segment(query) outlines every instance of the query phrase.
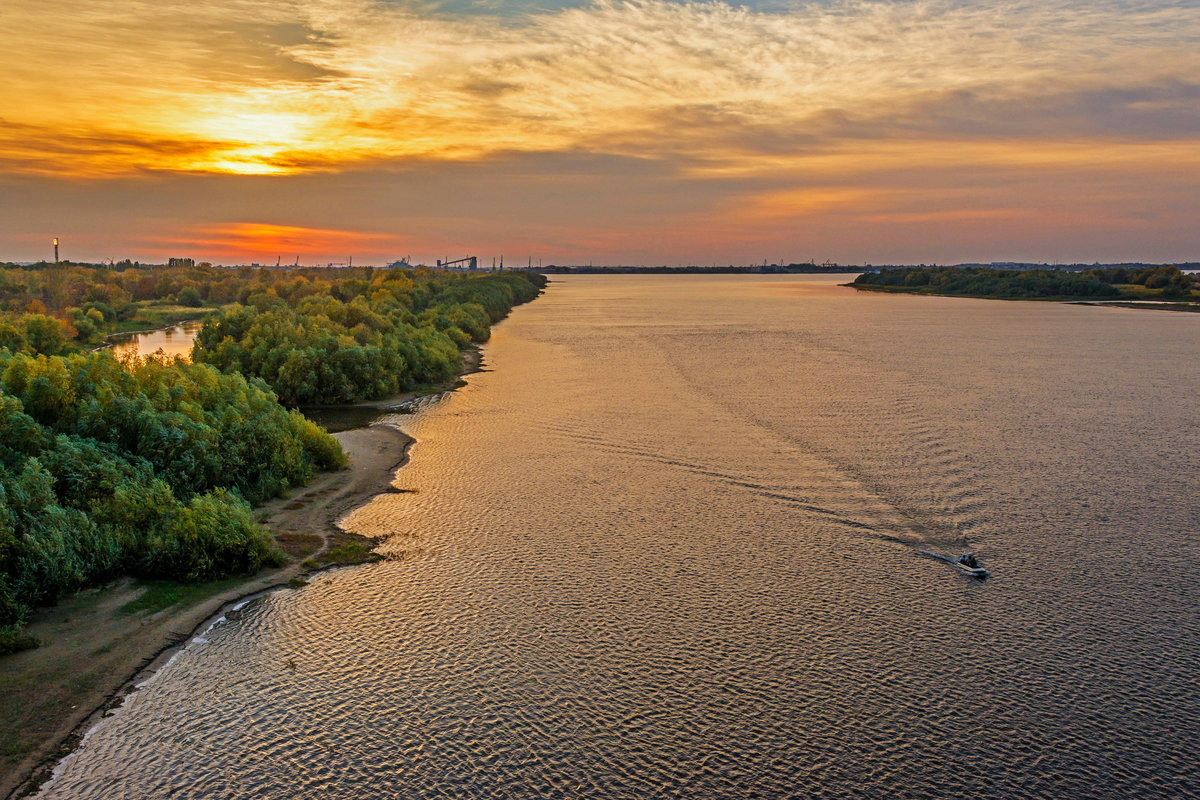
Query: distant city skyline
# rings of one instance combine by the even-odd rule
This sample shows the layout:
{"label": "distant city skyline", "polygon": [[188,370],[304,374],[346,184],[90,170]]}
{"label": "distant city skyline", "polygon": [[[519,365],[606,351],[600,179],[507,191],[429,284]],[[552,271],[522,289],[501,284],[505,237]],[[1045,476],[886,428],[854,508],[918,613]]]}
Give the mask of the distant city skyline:
{"label": "distant city skyline", "polygon": [[0,260],[50,260],[56,236],[64,259],[164,261],[173,256],[220,263],[383,263],[410,255],[415,262],[503,253],[511,263],[744,264],[767,261],[873,263],[1193,261],[1200,257],[1200,7],[1191,2],[768,2],[737,6],[714,2],[417,3],[371,0],[162,2],[111,6],[75,0],[8,0],[0,12]]}

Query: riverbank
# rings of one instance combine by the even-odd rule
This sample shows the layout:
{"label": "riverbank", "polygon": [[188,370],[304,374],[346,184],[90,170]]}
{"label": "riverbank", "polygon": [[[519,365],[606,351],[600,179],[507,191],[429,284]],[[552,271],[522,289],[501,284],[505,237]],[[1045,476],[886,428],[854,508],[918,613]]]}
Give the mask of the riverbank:
{"label": "riverbank", "polygon": [[292,557],[287,566],[255,575],[183,588],[178,601],[161,608],[153,597],[156,587],[128,579],[81,592],[52,608],[38,611],[28,630],[44,643],[38,648],[6,656],[0,676],[0,695],[7,699],[0,709],[0,796],[8,796],[24,785],[30,788],[47,776],[55,763],[74,748],[82,734],[131,690],[221,610],[247,596],[302,580],[305,574],[328,566],[359,561],[370,555],[370,541],[337,528],[335,521],[388,488],[395,473],[406,461],[412,439],[398,429],[382,424],[335,434],[351,461],[350,470],[327,474],[259,508],[258,513]]}
{"label": "riverbank", "polygon": [[225,608],[267,590],[302,583],[307,575],[325,568],[377,560],[372,540],[339,529],[337,520],[390,488],[395,473],[406,463],[413,439],[395,427],[371,422],[387,411],[425,396],[448,392],[463,384],[462,377],[481,369],[481,353],[476,347],[464,351],[461,371],[454,381],[369,403],[321,409],[327,415],[346,411],[357,425],[333,433],[350,460],[350,469],[321,475],[317,479],[255,509],[256,518],[269,528],[290,558],[286,566],[252,575],[195,585],[122,579],[79,593],[35,614],[27,629],[43,646],[3,657],[0,678],[0,797],[22,796],[44,781],[58,761],[72,751],[90,728]]}
{"label": "riverbank", "polygon": [[482,354],[478,346],[472,345],[462,351],[460,369],[455,378],[440,384],[421,386],[414,390],[376,400],[369,400],[351,404],[320,406],[304,406],[300,409],[306,416],[319,424],[332,434],[365,426],[385,413],[407,413],[413,411],[418,404],[427,400],[431,401],[464,385],[464,377],[482,370]]}
{"label": "riverbank", "polygon": [[864,285],[848,283],[840,286],[868,292],[914,295],[928,297],[949,297],[969,299],[1014,301],[1054,302],[1101,307],[1146,310],[1200,312],[1200,302],[1193,302],[1174,300],[1095,300],[1072,296],[1027,297],[928,291],[919,287],[907,287]]}

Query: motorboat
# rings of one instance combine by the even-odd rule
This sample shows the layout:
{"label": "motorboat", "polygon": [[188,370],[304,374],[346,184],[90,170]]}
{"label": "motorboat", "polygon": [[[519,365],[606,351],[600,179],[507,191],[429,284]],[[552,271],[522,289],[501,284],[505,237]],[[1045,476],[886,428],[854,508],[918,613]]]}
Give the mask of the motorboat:
{"label": "motorboat", "polygon": [[971,577],[980,579],[984,579],[990,576],[990,572],[985,568],[980,565],[976,557],[972,554],[968,553],[961,556],[954,563],[958,569]]}

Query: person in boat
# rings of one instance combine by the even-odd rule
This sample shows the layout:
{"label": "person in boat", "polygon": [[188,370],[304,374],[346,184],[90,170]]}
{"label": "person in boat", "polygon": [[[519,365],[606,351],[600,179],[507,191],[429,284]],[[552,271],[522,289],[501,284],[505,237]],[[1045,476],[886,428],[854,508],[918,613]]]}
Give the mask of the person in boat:
{"label": "person in boat", "polygon": [[959,557],[959,563],[973,569],[979,566],[977,559],[973,553],[967,553]]}

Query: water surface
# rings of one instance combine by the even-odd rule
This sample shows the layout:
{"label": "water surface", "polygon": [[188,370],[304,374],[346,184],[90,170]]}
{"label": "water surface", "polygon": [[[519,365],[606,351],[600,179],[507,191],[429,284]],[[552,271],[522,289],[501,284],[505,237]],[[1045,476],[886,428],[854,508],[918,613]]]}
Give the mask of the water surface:
{"label": "water surface", "polygon": [[[390,562],[324,574],[306,588],[273,593],[196,641],[96,730],[43,797],[483,798],[821,797],[1184,797],[1200,795],[1200,557],[1195,476],[1200,473],[1200,317],[1058,304],[859,294],[824,276],[566,276],[494,330],[483,372],[443,402],[396,421],[419,440],[395,485],[415,491],[381,496],[345,522],[352,529],[386,536]],[[937,557],[976,551],[995,577],[973,582]]]}
{"label": "water surface", "polygon": [[194,341],[203,325],[203,320],[192,320],[170,327],[122,337],[112,346],[114,354],[120,357],[132,354],[141,357],[160,354],[168,358],[179,356],[190,361]]}

